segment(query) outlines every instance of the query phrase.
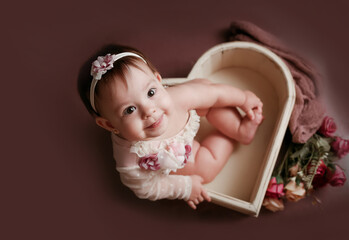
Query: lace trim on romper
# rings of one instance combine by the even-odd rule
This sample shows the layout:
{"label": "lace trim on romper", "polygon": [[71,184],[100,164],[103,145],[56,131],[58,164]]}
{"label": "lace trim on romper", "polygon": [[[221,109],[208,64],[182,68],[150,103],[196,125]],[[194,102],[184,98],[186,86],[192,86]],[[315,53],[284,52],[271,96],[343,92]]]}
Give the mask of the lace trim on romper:
{"label": "lace trim on romper", "polygon": [[[165,198],[170,199],[182,199],[187,200],[191,193],[192,184],[190,176],[173,175],[169,175],[169,173],[183,167],[183,156],[177,153],[181,152],[181,147],[188,145],[192,146],[193,140],[200,126],[200,118],[193,109],[189,112],[189,118],[187,123],[183,130],[173,137],[163,140],[145,141],[141,141],[130,143],[125,141],[113,134],[112,136],[114,151],[114,158],[116,159],[120,157],[117,150],[121,150],[120,147],[125,151],[130,150],[130,154],[134,153],[136,157],[140,159],[148,155],[155,154],[165,156],[163,160],[161,169],[158,171],[151,171],[142,169],[139,165],[135,165],[127,167],[118,167],[116,168],[120,175],[121,181],[135,193],[140,198],[145,198],[151,200],[156,200]],[[190,157],[188,161],[192,160]]]}
{"label": "lace trim on romper", "polygon": [[175,171],[180,168],[183,168],[187,161],[193,161],[193,158],[191,156],[191,151],[193,140],[199,128],[200,124],[200,117],[197,115],[195,110],[191,110],[189,113],[189,118],[187,123],[183,129],[176,135],[172,137],[167,139],[144,141],[138,141],[131,144],[130,152],[138,155],[140,161],[145,160],[149,162],[150,158],[154,158],[155,155],[159,164],[156,170],[160,169],[166,174],[172,171],[176,172]]}

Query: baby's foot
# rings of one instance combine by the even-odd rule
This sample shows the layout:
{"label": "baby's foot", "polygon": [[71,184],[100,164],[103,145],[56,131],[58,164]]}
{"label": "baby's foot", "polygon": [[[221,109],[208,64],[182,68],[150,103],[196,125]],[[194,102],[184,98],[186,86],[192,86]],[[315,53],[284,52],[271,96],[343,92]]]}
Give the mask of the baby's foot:
{"label": "baby's foot", "polygon": [[240,137],[239,142],[243,143],[244,144],[250,144],[254,138],[255,135],[259,125],[263,122],[264,118],[264,116],[262,114],[262,108],[258,107],[258,108],[252,110],[254,114],[254,118],[252,119],[246,116],[243,119],[240,126],[239,133]]}

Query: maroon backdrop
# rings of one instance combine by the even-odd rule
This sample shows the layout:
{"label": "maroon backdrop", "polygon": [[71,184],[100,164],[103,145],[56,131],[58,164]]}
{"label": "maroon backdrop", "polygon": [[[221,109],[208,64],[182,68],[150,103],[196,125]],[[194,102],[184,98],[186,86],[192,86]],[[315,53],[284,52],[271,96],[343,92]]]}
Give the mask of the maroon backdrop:
{"label": "maroon backdrop", "polygon": [[[99,0],[55,1],[33,0],[29,1],[12,1],[1,7],[1,90],[1,195],[0,199],[1,239],[131,239],[194,239],[254,239],[258,238],[299,239],[305,238],[326,239],[337,234],[347,236],[349,185],[339,188],[328,187],[316,193],[323,204],[313,204],[314,199],[310,197],[297,203],[287,203],[284,211],[274,214],[262,209],[259,218],[254,218],[208,203],[201,204],[197,211],[193,211],[182,201],[162,201],[152,202],[138,199],[120,182],[113,159],[109,134],[96,126],[78,98],[76,83],[79,68],[89,55],[106,43],[121,43],[139,48],[153,61],[164,77],[186,77],[195,62],[206,50],[226,40],[224,34],[233,19],[249,20],[277,36],[292,49],[315,64],[323,76],[323,96],[330,115],[335,117],[343,136],[349,138],[348,109],[348,75],[349,32],[347,26],[349,19],[349,1],[302,1],[256,0],[232,1],[220,0],[210,1],[194,0],[162,1],[158,0],[136,1]],[[343,167],[349,166],[347,157],[340,162]]]}

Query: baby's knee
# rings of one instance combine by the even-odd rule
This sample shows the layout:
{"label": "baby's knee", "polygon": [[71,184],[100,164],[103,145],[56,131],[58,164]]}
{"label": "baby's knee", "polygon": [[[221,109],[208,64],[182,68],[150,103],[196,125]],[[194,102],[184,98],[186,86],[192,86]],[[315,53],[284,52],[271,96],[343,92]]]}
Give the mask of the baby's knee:
{"label": "baby's knee", "polygon": [[215,177],[215,175],[211,173],[212,174],[209,174],[202,176],[203,180],[203,184],[207,184],[213,181]]}
{"label": "baby's knee", "polygon": [[202,177],[203,181],[202,184],[207,184],[213,181],[216,175],[214,170],[212,168],[208,168],[210,169],[202,170],[202,169],[196,173],[201,177]]}
{"label": "baby's knee", "polygon": [[195,171],[192,171],[197,175],[201,176],[203,179],[203,183],[205,184],[211,182],[215,177],[217,173],[216,172],[217,161],[214,158],[211,152],[205,147],[201,147],[198,152],[195,159]]}

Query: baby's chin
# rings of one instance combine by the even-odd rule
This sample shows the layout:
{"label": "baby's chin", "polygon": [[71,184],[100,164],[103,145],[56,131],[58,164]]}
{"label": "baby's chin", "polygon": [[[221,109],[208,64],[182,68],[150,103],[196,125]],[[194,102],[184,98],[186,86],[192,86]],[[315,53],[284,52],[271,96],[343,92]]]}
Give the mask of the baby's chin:
{"label": "baby's chin", "polygon": [[155,140],[164,138],[165,132],[166,132],[165,129],[163,131],[159,131],[150,133],[147,133],[145,137],[142,140],[144,141]]}
{"label": "baby's chin", "polygon": [[158,139],[161,139],[166,131],[165,127],[163,130],[159,131],[161,129],[157,129],[157,131],[149,131],[149,129],[144,130],[134,135],[128,134],[130,135],[124,134],[118,134],[118,138],[119,137],[130,142],[142,141],[146,141]]}
{"label": "baby's chin", "polygon": [[145,141],[154,140],[164,139],[166,135],[166,129],[164,128],[165,129],[161,129],[161,131],[158,131],[146,134],[146,136],[141,140]]}

